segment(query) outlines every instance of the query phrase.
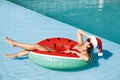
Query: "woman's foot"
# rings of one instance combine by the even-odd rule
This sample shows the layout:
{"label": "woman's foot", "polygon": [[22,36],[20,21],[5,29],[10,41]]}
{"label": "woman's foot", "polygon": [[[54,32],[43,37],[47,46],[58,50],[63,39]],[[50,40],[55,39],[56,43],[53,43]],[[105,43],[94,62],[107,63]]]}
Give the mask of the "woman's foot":
{"label": "woman's foot", "polygon": [[5,54],[2,56],[11,58],[15,58],[18,57],[14,54]]}
{"label": "woman's foot", "polygon": [[13,48],[15,45],[15,41],[11,39],[6,36],[5,35],[5,39]]}

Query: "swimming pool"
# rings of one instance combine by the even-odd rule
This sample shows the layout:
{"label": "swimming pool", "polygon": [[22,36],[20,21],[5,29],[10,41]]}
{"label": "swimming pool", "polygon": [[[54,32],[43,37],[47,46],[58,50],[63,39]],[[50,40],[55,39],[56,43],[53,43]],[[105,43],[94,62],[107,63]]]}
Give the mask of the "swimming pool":
{"label": "swimming pool", "polygon": [[[111,40],[106,40],[106,39],[99,36],[102,39],[103,43],[103,50],[104,56],[102,57],[98,57],[97,54],[97,50],[96,48],[93,54],[94,61],[91,65],[84,69],[67,71],[62,71],[52,70],[38,66],[32,63],[26,56],[24,57],[19,58],[15,59],[5,58],[2,56],[4,53],[15,53],[21,51],[21,49],[17,48],[13,48],[9,46],[6,42],[3,37],[7,35],[8,36],[11,38],[15,38],[13,39],[26,43],[35,43],[43,39],[51,37],[63,37],[71,38],[75,40],[77,40],[76,35],[76,30],[78,29],[72,26],[58,21],[42,15],[35,12],[12,3],[5,0],[1,0],[0,3],[0,29],[0,80],[81,80],[100,80],[98,79],[105,80],[120,80],[119,73],[120,75],[120,69],[119,67],[120,61],[118,60],[120,56],[120,45],[116,43],[109,41]],[[92,34],[88,32],[88,34],[92,35],[96,35],[94,34]]]}
{"label": "swimming pool", "polygon": [[23,6],[40,13],[44,15],[48,16],[66,23],[74,26],[75,27],[80,28],[87,31],[95,34],[102,37],[120,44],[120,38],[119,34],[120,34],[119,30],[120,24],[119,25],[120,19],[120,1],[118,0],[49,0],[51,1],[43,0],[9,0]]}

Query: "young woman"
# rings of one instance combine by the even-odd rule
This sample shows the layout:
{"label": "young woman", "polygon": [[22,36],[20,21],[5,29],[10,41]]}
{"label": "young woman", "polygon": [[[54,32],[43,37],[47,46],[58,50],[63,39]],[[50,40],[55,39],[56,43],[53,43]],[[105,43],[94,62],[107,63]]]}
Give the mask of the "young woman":
{"label": "young woman", "polygon": [[[91,38],[89,38],[89,35],[84,32],[85,31],[79,30],[77,31],[78,43],[78,44],[74,46],[70,47],[71,48],[65,51],[62,52],[69,52],[67,53],[72,52],[76,54],[82,58],[83,60],[88,61],[90,60],[92,56],[91,57],[91,52],[94,46],[93,45],[91,42]],[[14,58],[21,56],[24,56],[28,54],[29,52],[30,51],[36,49],[40,50],[41,51],[47,51],[56,52],[58,51],[50,47],[42,45],[34,44],[24,44],[17,41],[11,39],[7,37],[5,37],[5,39],[11,46],[15,47],[19,47],[25,50],[22,50],[24,51],[14,54],[4,54],[5,57],[9,57]],[[87,39],[84,43],[83,40],[82,36],[85,36]]]}

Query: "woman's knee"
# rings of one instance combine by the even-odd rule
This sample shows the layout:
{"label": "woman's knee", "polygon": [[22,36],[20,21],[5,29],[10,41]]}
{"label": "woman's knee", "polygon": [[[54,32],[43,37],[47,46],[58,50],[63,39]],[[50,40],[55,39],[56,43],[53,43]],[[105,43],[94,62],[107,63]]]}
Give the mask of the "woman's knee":
{"label": "woman's knee", "polygon": [[34,48],[35,46],[35,49],[41,48],[41,45],[35,44]]}
{"label": "woman's knee", "polygon": [[40,45],[36,44],[35,47],[35,49],[42,50],[42,51],[46,51],[47,49],[42,45]]}

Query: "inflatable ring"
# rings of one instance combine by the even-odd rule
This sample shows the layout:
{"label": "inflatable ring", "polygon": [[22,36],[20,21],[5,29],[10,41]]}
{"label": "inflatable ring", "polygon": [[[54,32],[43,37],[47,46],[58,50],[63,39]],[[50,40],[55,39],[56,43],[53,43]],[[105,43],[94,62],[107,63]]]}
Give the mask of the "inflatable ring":
{"label": "inflatable ring", "polygon": [[29,56],[28,54],[30,60],[34,63],[38,65],[52,69],[72,69],[81,68],[86,66],[90,63],[88,62],[86,62],[81,58],[77,55],[72,53],[65,53],[61,52],[64,51],[70,48],[71,45],[75,45],[78,44],[78,43],[70,39],[64,38],[48,38],[50,39],[46,39],[39,42],[37,44],[48,46],[57,50],[58,50],[58,52],[42,51],[36,50],[32,50],[29,54]]}

